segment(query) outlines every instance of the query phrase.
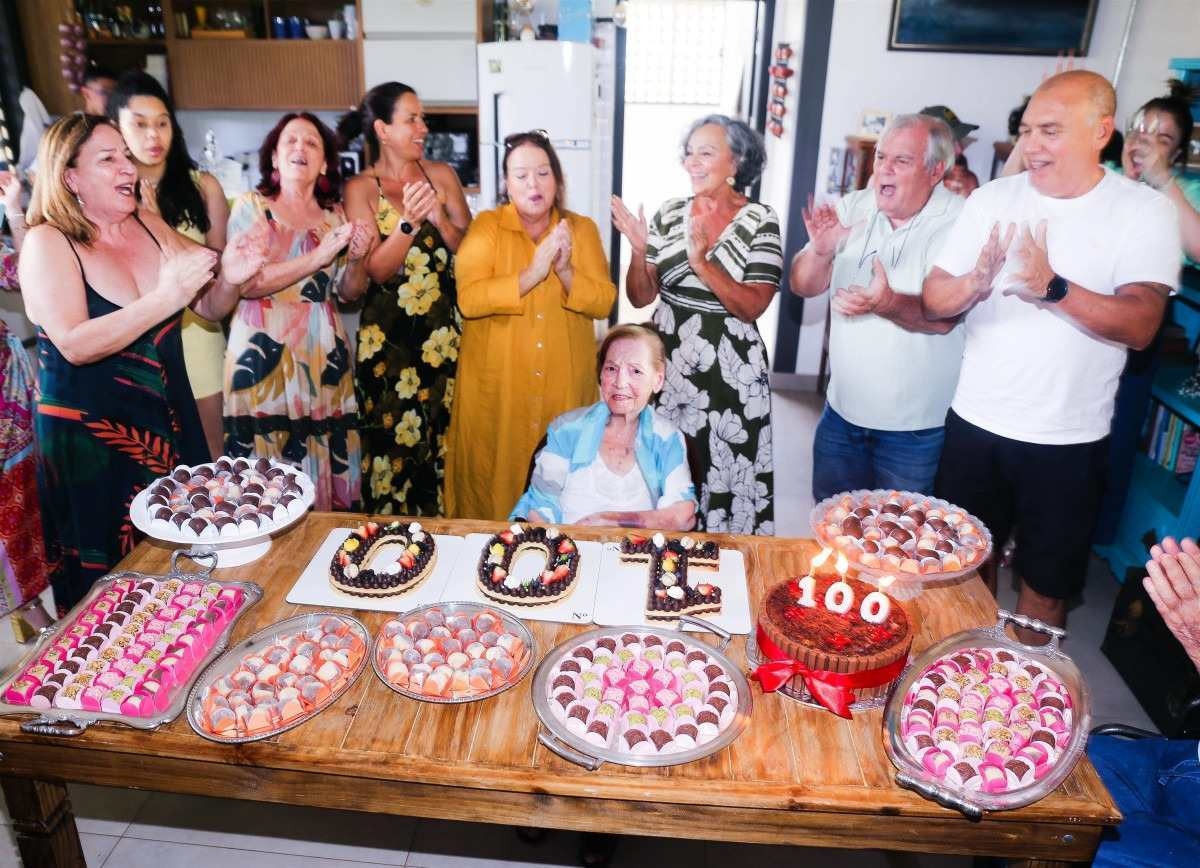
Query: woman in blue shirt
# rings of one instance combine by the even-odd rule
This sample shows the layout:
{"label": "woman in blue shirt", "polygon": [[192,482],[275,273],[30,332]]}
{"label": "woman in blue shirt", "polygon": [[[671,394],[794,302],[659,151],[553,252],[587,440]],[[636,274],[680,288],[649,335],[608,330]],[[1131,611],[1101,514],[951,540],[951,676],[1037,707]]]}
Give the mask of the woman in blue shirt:
{"label": "woman in blue shirt", "polygon": [[601,402],[565,413],[549,424],[545,446],[537,453],[529,486],[512,511],[512,516],[541,522],[686,530],[694,526],[696,502],[683,433],[648,404],[653,395],[661,389],[665,378],[665,352],[661,339],[651,329],[638,325],[622,325],[611,329],[597,353]]}

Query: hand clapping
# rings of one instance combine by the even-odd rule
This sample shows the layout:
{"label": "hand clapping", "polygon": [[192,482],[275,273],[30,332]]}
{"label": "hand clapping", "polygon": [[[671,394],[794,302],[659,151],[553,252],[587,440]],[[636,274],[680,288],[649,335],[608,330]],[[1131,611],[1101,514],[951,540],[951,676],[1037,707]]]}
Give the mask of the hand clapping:
{"label": "hand clapping", "polygon": [[[1054,277],[1055,273],[1049,263],[1046,239],[1047,225],[1046,220],[1041,220],[1032,233],[1027,225],[1022,227],[1016,239],[1016,246],[1013,252],[1021,264],[1012,272],[1010,284],[1005,290],[1005,294],[1015,295],[1030,301],[1040,301],[1045,297],[1050,280]],[[1016,229],[1015,225],[1009,228],[1010,237]]]}
{"label": "hand clapping", "polygon": [[440,222],[440,215],[441,205],[438,199],[436,191],[427,181],[420,181],[405,185],[403,193],[403,218],[415,227],[419,227],[427,218],[436,225]]}
{"label": "hand clapping", "polygon": [[337,255],[350,241],[355,229],[355,223],[344,223],[327,232],[322,238],[314,253],[320,267],[324,267],[333,261]]}
{"label": "hand clapping", "polygon": [[1181,545],[1168,536],[1162,543],[1151,548],[1151,560],[1146,563],[1147,575],[1143,581],[1143,585],[1171,631],[1179,640],[1195,665],[1200,669],[1200,549],[1192,539],[1184,539]]}
{"label": "hand clapping", "polygon": [[648,225],[644,213],[644,208],[640,204],[636,217],[631,213],[620,198],[614,195],[611,199],[612,220],[618,231],[628,239],[635,257],[641,257],[645,255],[648,242]]}
{"label": "hand clapping", "polygon": [[216,252],[204,247],[178,248],[163,249],[155,292],[163,295],[169,299],[173,310],[180,310],[189,305],[203,287],[212,280],[218,257]]}
{"label": "hand clapping", "polygon": [[832,303],[835,311],[846,317],[853,317],[873,313],[890,301],[893,291],[889,285],[885,269],[879,258],[875,257],[872,265],[873,271],[872,278],[867,287],[852,285],[838,290],[833,294]]}
{"label": "hand clapping", "polygon": [[227,245],[221,257],[221,268],[223,277],[226,282],[235,286],[240,286],[250,281],[269,262],[272,236],[269,224],[263,219],[259,219],[247,230],[232,238]]}
{"label": "hand clapping", "polygon": [[975,267],[971,273],[971,283],[977,298],[985,298],[990,294],[993,282],[1005,263],[1008,249],[1015,234],[1015,225],[1011,225],[1003,237],[1000,236],[999,223],[995,223],[980,254]]}
{"label": "hand clapping", "polygon": [[351,262],[359,262],[367,256],[374,245],[376,238],[375,233],[369,223],[360,219],[352,222],[353,228],[349,243],[348,258]]}
{"label": "hand clapping", "polygon": [[807,207],[802,212],[803,221],[815,253],[824,257],[833,256],[850,233],[851,228],[841,224],[835,208],[827,203],[815,207],[813,196],[809,194]]}

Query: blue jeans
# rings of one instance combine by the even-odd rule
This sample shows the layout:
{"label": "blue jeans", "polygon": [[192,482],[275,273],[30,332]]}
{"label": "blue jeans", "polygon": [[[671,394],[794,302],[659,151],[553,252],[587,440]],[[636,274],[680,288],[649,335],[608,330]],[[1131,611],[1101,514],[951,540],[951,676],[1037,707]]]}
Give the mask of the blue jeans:
{"label": "blue jeans", "polygon": [[813,497],[818,502],[842,491],[882,488],[932,493],[944,438],[944,426],[913,431],[889,431],[863,428],[852,424],[843,418],[827,404],[815,432],[813,451]]}
{"label": "blue jeans", "polygon": [[1195,866],[1200,863],[1200,765],[1196,740],[1172,740],[1161,738],[1127,740],[1110,736],[1099,736],[1089,739],[1087,753],[1124,816],[1124,820],[1117,828],[1106,831],[1092,866]]}

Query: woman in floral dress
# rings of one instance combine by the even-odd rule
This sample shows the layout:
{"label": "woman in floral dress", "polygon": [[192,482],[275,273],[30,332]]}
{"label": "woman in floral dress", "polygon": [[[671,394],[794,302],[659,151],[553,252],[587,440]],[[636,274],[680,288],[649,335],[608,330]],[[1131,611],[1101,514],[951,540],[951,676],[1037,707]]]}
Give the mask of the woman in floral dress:
{"label": "woman in floral dress", "polygon": [[617,197],[613,197],[613,223],[630,240],[633,256],[626,276],[630,301],[641,308],[660,298],[653,317],[668,350],[667,379],[658,401],[660,411],[694,441],[701,459],[699,526],[710,533],[774,534],[771,408],[766,349],[755,323],[771,302],[782,275],[782,254],[778,220],[771,207],[749,201],[739,191],[755,182],[765,165],[765,151],[760,137],[744,123],[716,114],[695,122],[685,139],[683,165],[692,183],[693,198],[668,200],[648,224],[641,212],[635,218]]}
{"label": "woman in floral dress", "polygon": [[[224,375],[226,451],[231,456],[259,455],[278,458],[302,469],[314,481],[316,510],[356,509],[360,498],[359,443],[349,344],[333,296],[350,300],[363,294],[367,280],[364,264],[373,236],[367,224],[347,222],[340,204],[340,186],[334,133],[308,112],[285,115],[267,137],[259,153],[263,180],[257,190],[243,195],[234,203],[229,223],[230,238],[249,231],[268,231],[272,240],[269,262],[246,287],[232,319]],[[338,255],[348,245],[345,259]]]}
{"label": "woman in floral dress", "polygon": [[418,95],[406,85],[391,81],[369,90],[358,109],[341,118],[338,131],[346,141],[364,134],[369,171],[347,182],[345,200],[348,218],[374,223],[382,240],[365,261],[370,279],[359,328],[355,382],[361,422],[364,510],[372,514],[444,515],[443,492],[445,444],[454,392],[458,342],[461,328],[453,270],[454,255],[471,219],[456,172],[447,164],[422,160],[427,129]]}

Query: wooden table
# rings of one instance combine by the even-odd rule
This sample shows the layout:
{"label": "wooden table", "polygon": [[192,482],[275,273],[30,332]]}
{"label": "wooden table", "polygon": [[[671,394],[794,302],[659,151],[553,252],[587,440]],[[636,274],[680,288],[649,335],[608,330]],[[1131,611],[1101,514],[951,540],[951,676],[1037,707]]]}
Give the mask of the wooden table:
{"label": "wooden table", "polygon": [[[897,787],[881,741],[881,710],[858,714],[849,722],[777,695],[755,694],[751,724],[730,747],[702,761],[672,768],[640,769],[607,765],[592,773],[561,760],[537,743],[538,722],[530,700],[530,676],[516,688],[484,702],[447,706],[411,701],[392,692],[369,671],[334,705],[299,728],[267,741],[238,746],[212,744],[194,734],[183,717],[153,734],[105,724],[74,738],[26,735],[14,719],[0,720],[0,780],[27,865],[84,864],[64,781],[456,820],[710,840],[1011,856],[1046,864],[1090,860],[1104,827],[1118,823],[1120,814],[1086,758],[1056,793],[1027,808],[994,814],[977,823]],[[351,525],[357,517],[313,513],[277,538],[268,554],[253,564],[216,572],[218,578],[253,580],[264,587],[264,599],[242,617],[232,641],[307,609],[284,601],[294,581],[332,528]],[[994,622],[995,604],[978,577],[925,593],[911,603],[920,626],[913,653],[950,633]],[[714,536],[722,545],[744,552],[754,611],[765,586],[803,572],[816,544],[807,540]],[[170,549],[143,542],[121,566],[151,573],[166,572]],[[583,630],[579,626],[528,621],[542,651]],[[423,521],[431,531],[464,534],[499,527],[485,522]],[[388,616],[382,613],[356,613],[374,634]],[[738,636],[726,651],[736,663],[744,660],[745,641]],[[578,529],[580,539],[600,539],[614,535]]]}

